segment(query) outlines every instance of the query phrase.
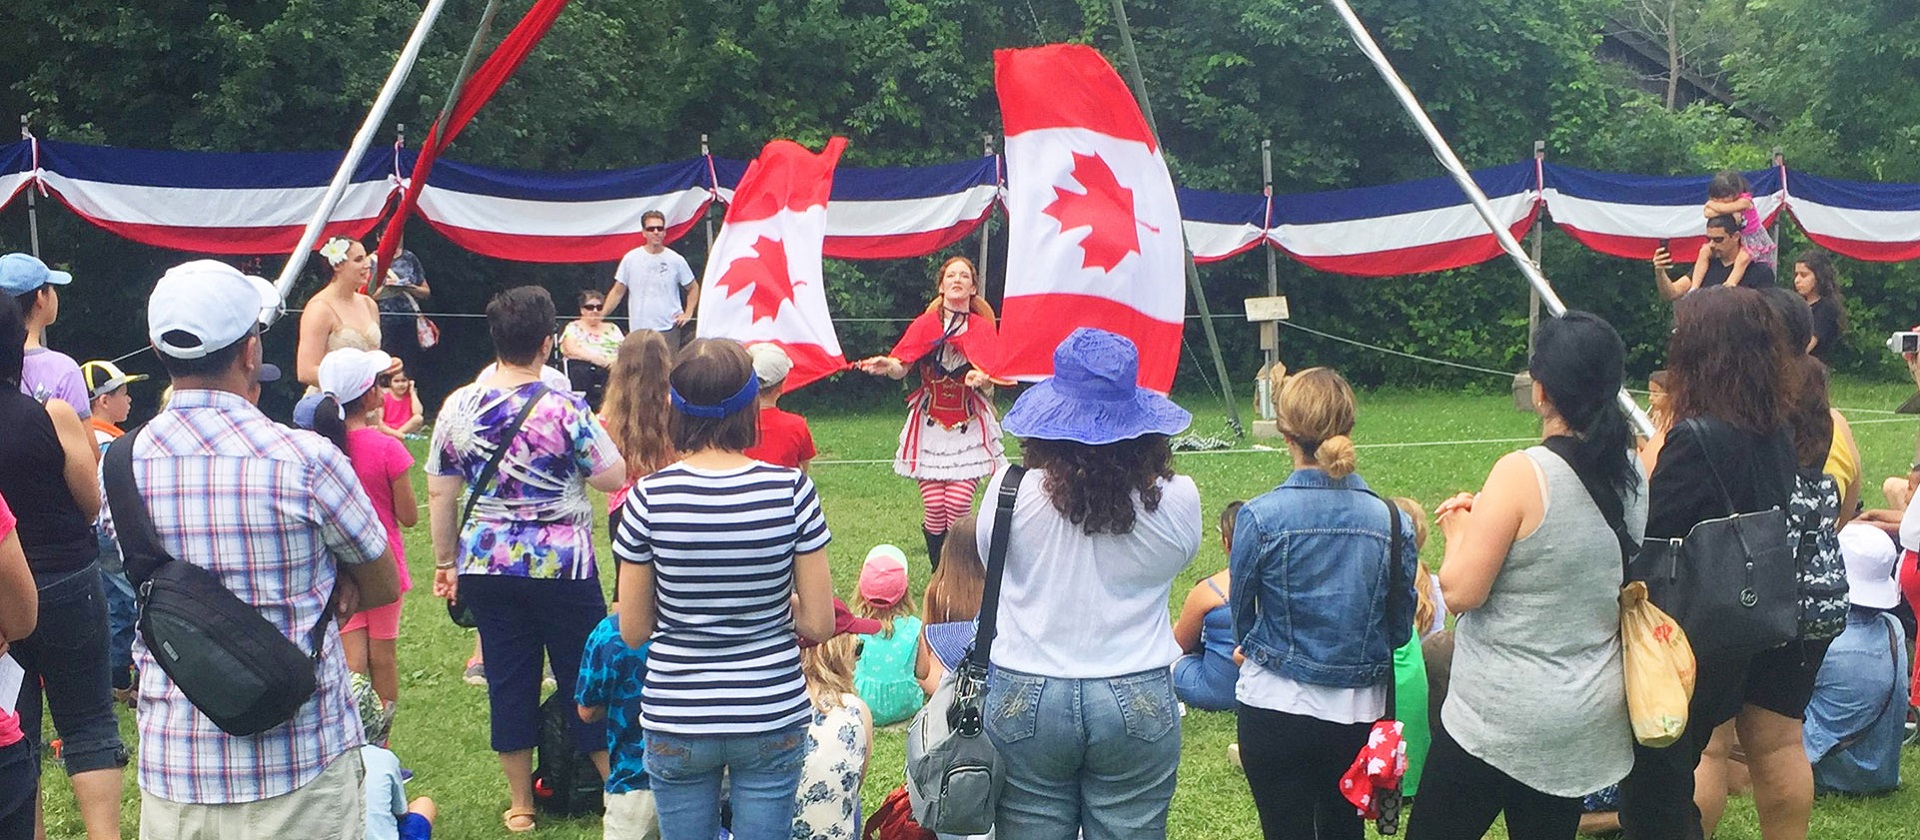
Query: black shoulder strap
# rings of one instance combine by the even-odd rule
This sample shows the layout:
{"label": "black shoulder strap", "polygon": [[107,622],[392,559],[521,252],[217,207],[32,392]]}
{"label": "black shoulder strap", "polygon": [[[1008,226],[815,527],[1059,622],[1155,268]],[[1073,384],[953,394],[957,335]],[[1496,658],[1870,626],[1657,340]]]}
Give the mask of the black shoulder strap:
{"label": "black shoulder strap", "polygon": [[[124,559],[125,573],[143,600],[147,595],[146,584],[154,573],[175,559],[163,546],[144,499],[139,492],[132,464],[132,451],[138,435],[145,429],[142,425],[110,443],[103,460],[103,475],[110,511]],[[329,597],[309,634],[311,658],[317,660],[321,655],[326,625],[334,617],[338,586]]]}
{"label": "black shoulder strap", "polygon": [[475,479],[463,508],[456,530],[457,535],[470,518],[475,505],[487,487],[497,474],[501,461],[533,410],[549,389],[544,383],[538,383],[539,387],[533,393],[507,428],[489,459]]}
{"label": "black shoulder strap", "polygon": [[979,668],[986,668],[990,660],[990,651],[996,630],[998,602],[1010,536],[1010,528],[1019,489],[1028,468],[1022,465],[1012,465],[1004,472],[999,489],[994,525],[990,535],[986,574],[975,639],[968,655],[968,661]]}
{"label": "black shoulder strap", "polygon": [[1727,515],[1731,516],[1740,513],[1736,508],[1726,484],[1718,469],[1717,463],[1711,450],[1710,437],[1710,427],[1697,416],[1689,418],[1683,423],[1697,439],[1715,481],[1716,486],[1727,508]]}
{"label": "black shoulder strap", "polygon": [[[1403,573],[1401,556],[1404,550],[1404,535],[1401,509],[1392,502],[1375,494],[1387,507],[1390,520],[1390,534],[1388,559],[1389,579],[1389,602],[1394,594],[1413,584]],[[1389,719],[1399,719],[1397,713],[1397,672],[1390,668],[1385,705],[1386,712],[1385,717]],[[1395,651],[1403,645],[1395,643],[1390,651],[1390,664]],[[1417,628],[1407,628],[1412,632],[1417,633]],[[1388,616],[1393,613],[1389,607]]]}
{"label": "black shoulder strap", "polygon": [[1625,526],[1625,501],[1597,476],[1588,475],[1576,466],[1575,442],[1571,437],[1557,435],[1544,440],[1542,445],[1565,461],[1575,474],[1610,528],[1614,533],[1621,549],[1623,568],[1638,554],[1640,547],[1631,537]]}
{"label": "black shoulder strap", "polygon": [[104,457],[102,471],[111,517],[124,558],[125,571],[130,583],[139,588],[161,566],[175,559],[162,546],[158,533],[152,523],[144,499],[140,496],[132,466],[132,449],[144,427],[137,427],[111,442]]}

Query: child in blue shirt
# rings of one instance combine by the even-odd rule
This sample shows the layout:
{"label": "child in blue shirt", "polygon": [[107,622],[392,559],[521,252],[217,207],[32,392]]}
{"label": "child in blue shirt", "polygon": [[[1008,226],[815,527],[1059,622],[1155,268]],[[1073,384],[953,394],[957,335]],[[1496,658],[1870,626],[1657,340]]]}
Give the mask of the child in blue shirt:
{"label": "child in blue shirt", "polygon": [[640,718],[642,681],[645,674],[647,643],[636,649],[629,648],[621,638],[617,610],[592,630],[583,653],[575,697],[581,719],[589,724],[606,720],[609,747],[605,781],[605,811],[602,834],[605,840],[656,840],[660,837],[657,811],[644,763],[645,743]]}
{"label": "child in blue shirt", "polygon": [[410,801],[406,798],[402,770],[397,756],[384,747],[391,721],[390,712],[374,690],[368,677],[357,672],[350,675],[350,690],[360,714],[367,743],[360,748],[365,770],[364,783],[367,817],[365,840],[430,840],[437,815],[437,804],[429,797],[419,797]]}

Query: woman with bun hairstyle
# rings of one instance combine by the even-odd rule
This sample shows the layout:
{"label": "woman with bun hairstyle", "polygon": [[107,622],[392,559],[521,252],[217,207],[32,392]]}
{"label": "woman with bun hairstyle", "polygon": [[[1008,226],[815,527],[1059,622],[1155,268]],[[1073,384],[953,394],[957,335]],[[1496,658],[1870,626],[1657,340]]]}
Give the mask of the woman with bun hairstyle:
{"label": "woman with bun hairstyle", "polygon": [[977,292],[977,272],[969,259],[956,255],[943,262],[937,281],[937,294],[888,354],[861,360],[853,366],[865,373],[901,380],[910,368],[917,371],[922,384],[908,396],[909,415],[901,433],[894,464],[896,473],[918,481],[924,508],[923,529],[930,563],[937,567],[945,537],[953,521],[971,511],[976,483],[1007,464],[991,397],[994,380],[989,373],[998,363],[998,344],[994,310]]}
{"label": "woman with bun hairstyle", "polygon": [[[1355,397],[1346,380],[1330,368],[1312,368],[1293,375],[1275,374],[1277,422],[1293,460],[1293,471],[1279,487],[1246,503],[1238,514],[1229,564],[1234,635],[1245,658],[1236,686],[1240,753],[1266,840],[1358,840],[1364,833],[1361,819],[1342,795],[1338,781],[1367,741],[1370,725],[1387,715],[1388,686],[1393,679],[1393,651],[1408,641],[1413,632],[1418,555],[1413,524],[1399,509],[1374,493],[1355,471]],[[1398,556],[1390,556],[1395,526],[1401,534]]]}

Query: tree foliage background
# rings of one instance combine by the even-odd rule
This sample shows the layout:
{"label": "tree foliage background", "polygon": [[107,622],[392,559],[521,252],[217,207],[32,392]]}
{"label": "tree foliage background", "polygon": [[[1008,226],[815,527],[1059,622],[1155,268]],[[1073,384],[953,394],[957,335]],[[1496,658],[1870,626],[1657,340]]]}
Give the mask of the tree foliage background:
{"label": "tree foliage background", "polygon": [[[833,133],[851,137],[848,165],[906,165],[974,157],[999,126],[991,79],[993,49],[1062,41],[1090,42],[1125,70],[1109,0],[606,0],[572,3],[545,41],[448,154],[464,162],[529,169],[616,168],[693,156],[704,132],[717,155],[747,158],[773,136],[817,145]],[[1836,177],[1920,182],[1920,8],[1907,0],[1681,0],[1657,24],[1683,28],[1691,66],[1733,92],[1739,109],[1711,102],[1668,108],[1663,81],[1605,57],[1602,32],[1622,24],[1646,28],[1645,0],[1355,0],[1354,4],[1470,167],[1521,160],[1543,138],[1553,160],[1594,168],[1665,175],[1765,166],[1777,144],[1795,167]],[[418,0],[141,0],[12,0],[0,13],[0,112],[28,114],[41,137],[135,147],[247,151],[344,149],[421,10]],[[1330,10],[1315,0],[1132,0],[1127,7],[1146,83],[1180,184],[1249,193],[1260,190],[1260,141],[1272,140],[1275,189],[1284,193],[1373,185],[1438,175],[1439,167]],[[1416,353],[1516,371],[1525,365],[1526,288],[1508,263],[1397,279],[1355,279],[1316,272],[1282,258],[1277,272],[1298,323]],[[78,274],[53,341],[86,358],[137,348],[144,293],[161,269],[189,255],[126,243],[42,202],[43,253]],[[1665,317],[1644,263],[1601,257],[1550,231],[1543,263],[1570,306],[1599,311],[1622,329],[1636,373],[1653,368],[1664,354]],[[612,265],[533,265],[484,259],[457,249],[416,221],[407,244],[425,260],[435,291],[432,310],[478,313],[494,290],[531,281],[550,287],[566,312],[575,290],[608,285]],[[1852,328],[1842,367],[1886,366],[1873,335],[1920,320],[1920,275],[1911,266],[1842,262]],[[846,318],[907,317],[927,298],[934,259],[828,265],[834,311]],[[452,0],[389,120],[420,138],[444,96],[485,3]],[[1290,364],[1333,363],[1362,383],[1500,383],[1283,331],[1283,354]],[[1265,261],[1252,254],[1201,269],[1213,311],[1228,314],[1266,287]],[[446,322],[445,369],[427,373],[430,395],[469,375],[485,354],[485,331],[471,321]],[[1220,324],[1234,378],[1245,382],[1260,362],[1252,329],[1225,319]],[[902,325],[865,322],[841,326],[849,356],[885,351]],[[24,201],[0,214],[0,249],[26,247]],[[1195,326],[1182,387],[1213,377]],[[493,34],[498,40],[532,1],[507,0]],[[988,277],[999,288],[1005,239],[995,239]],[[679,246],[698,265],[705,255],[698,232]],[[885,386],[848,382],[818,389],[841,395]],[[269,341],[273,354],[291,355],[291,329]],[[296,304],[319,282],[312,277],[295,292]]]}

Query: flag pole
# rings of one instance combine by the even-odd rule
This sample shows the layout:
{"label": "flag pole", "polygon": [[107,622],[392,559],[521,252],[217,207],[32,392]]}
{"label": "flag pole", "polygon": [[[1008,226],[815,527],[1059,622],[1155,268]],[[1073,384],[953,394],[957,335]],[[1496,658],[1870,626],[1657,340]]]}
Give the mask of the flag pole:
{"label": "flag pole", "polygon": [[276,289],[283,300],[287,299],[295,279],[304,266],[321,232],[344,193],[355,169],[363,157],[385,115],[407,78],[435,21],[446,4],[446,0],[428,0],[426,7],[359,129],[319,204],[275,282]]}
{"label": "flag pole", "polygon": [[[1229,424],[1236,437],[1245,437],[1245,429],[1240,419],[1230,379],[1210,310],[1191,250],[1185,246],[1184,223],[1181,232],[1187,281],[1198,308],[1204,332],[1210,348],[1217,376],[1220,381]],[[1132,39],[1123,0],[1111,0],[1116,21],[1131,72],[1132,86],[1150,130],[1157,144],[1160,138],[1135,46]]]}
{"label": "flag pole", "polygon": [[[978,260],[976,264],[978,293],[983,299],[987,296],[987,264],[989,256],[990,225],[993,208],[998,201],[997,191],[998,172],[996,163],[996,195],[990,202],[979,227],[980,235]],[[990,158],[994,156],[993,134],[989,133],[982,133],[984,155]]]}
{"label": "flag pole", "polygon": [[[34,183],[26,189],[29,227],[29,242],[31,252],[35,258],[40,258],[41,253],[36,196],[39,187],[38,158],[36,153],[33,162],[35,169],[33,173]],[[37,140],[31,132],[28,115],[22,113],[20,117],[21,135],[23,140],[37,144]]]}
{"label": "flag pole", "polygon": [[[1494,213],[1489,200],[1421,106],[1416,98],[1346,0],[1327,0],[1347,25],[1356,44],[1371,62],[1428,143],[1441,165],[1459,186],[1495,237],[1502,249],[1516,264],[1553,317],[1563,316],[1568,309],[1534,261],[1530,259],[1518,241]],[[1618,402],[1632,424],[1643,436],[1651,437],[1655,430],[1646,414],[1623,388],[1617,395]]]}

